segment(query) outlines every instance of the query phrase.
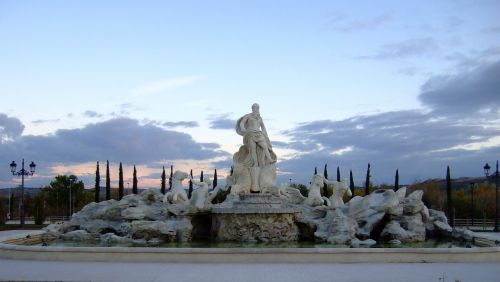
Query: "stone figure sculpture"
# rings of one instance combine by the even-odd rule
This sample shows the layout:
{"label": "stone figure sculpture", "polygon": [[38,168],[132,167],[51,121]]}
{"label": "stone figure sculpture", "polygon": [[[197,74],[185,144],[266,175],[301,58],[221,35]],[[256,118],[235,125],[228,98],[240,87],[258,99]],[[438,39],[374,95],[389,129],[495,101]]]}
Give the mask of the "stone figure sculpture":
{"label": "stone figure sculpture", "polygon": [[256,103],[252,105],[252,113],[247,114],[237,120],[236,127],[236,131],[239,135],[243,136],[244,152],[240,149],[240,153],[238,157],[239,162],[247,165],[251,167],[262,167],[268,164],[276,162],[276,156],[272,150],[272,146],[260,113],[259,105]]}
{"label": "stone figure sculpture", "polygon": [[286,184],[282,184],[279,190],[279,194],[280,198],[284,200],[286,203],[299,204],[303,204],[307,198],[308,197],[304,197],[298,189],[294,187],[289,186]]}
{"label": "stone figure sculpture", "polygon": [[243,193],[256,192],[260,192],[263,190],[275,190],[276,169],[275,164],[277,160],[276,154],[272,151],[272,145],[268,136],[266,128],[260,114],[259,105],[256,103],[252,105],[252,113],[247,114],[237,120],[235,128],[237,133],[243,137],[243,143],[238,152],[234,154],[233,158],[234,166],[234,174],[235,185],[238,191]]}
{"label": "stone figure sculpture", "polygon": [[345,181],[339,181],[341,182],[334,180],[330,181],[326,179],[324,179],[324,183],[328,185],[332,185],[333,187],[333,192],[329,199],[332,207],[343,207],[344,205],[343,197],[346,192],[348,196],[352,196],[352,193],[348,185]]}
{"label": "stone figure sculpture", "polygon": [[190,204],[198,209],[202,209],[207,205],[209,205],[213,199],[218,194],[214,193],[209,193],[209,189],[212,185],[212,181],[207,177],[205,177],[203,181],[200,181],[194,180],[190,175],[189,178],[194,185],[198,186],[198,188],[194,190],[190,199]]}
{"label": "stone figure sculpture", "polygon": [[318,206],[323,205],[326,201],[326,205],[329,206],[330,205],[330,201],[327,197],[323,196],[321,196],[321,192],[320,192],[322,187],[325,182],[325,178],[322,175],[316,174],[312,177],[311,184],[311,185],[309,189],[308,197],[304,203],[310,206]]}
{"label": "stone figure sculpture", "polygon": [[182,181],[190,176],[189,175],[189,174],[185,172],[179,171],[175,171],[175,172],[172,177],[172,187],[170,191],[165,194],[163,201],[165,203],[176,204],[184,202],[188,200],[188,197],[186,192],[183,186],[182,185]]}

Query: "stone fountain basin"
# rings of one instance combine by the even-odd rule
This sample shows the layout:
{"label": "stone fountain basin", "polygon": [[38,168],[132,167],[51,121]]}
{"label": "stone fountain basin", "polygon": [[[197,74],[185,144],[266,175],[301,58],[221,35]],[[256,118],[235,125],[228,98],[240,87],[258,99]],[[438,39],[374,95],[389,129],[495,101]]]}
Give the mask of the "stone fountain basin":
{"label": "stone fountain basin", "polygon": [[162,248],[140,247],[72,247],[19,245],[23,244],[40,244],[42,231],[38,231],[3,238],[0,242],[0,257],[7,259],[32,260],[79,261],[145,262],[188,263],[337,263],[380,263],[465,262],[500,262],[500,247],[460,248],[312,248]]}

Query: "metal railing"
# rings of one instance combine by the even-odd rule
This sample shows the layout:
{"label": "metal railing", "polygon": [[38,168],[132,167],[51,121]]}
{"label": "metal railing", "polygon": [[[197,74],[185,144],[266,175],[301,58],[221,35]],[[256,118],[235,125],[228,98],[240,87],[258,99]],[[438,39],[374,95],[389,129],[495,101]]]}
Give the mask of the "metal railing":
{"label": "metal railing", "polygon": [[[68,216],[47,216],[45,219],[44,223],[46,224],[58,222],[63,221],[68,221],[72,218]],[[20,222],[20,218],[18,217],[14,217],[6,221],[7,224],[16,224]],[[28,223],[33,224],[35,220],[35,218],[33,217],[25,217],[25,221]]]}
{"label": "metal railing", "polygon": [[469,218],[467,219],[461,219],[455,218],[455,227],[465,227],[476,230],[482,230],[487,231],[485,230],[490,230],[494,227],[494,223],[495,223],[494,219],[478,218],[476,218],[473,220]]}

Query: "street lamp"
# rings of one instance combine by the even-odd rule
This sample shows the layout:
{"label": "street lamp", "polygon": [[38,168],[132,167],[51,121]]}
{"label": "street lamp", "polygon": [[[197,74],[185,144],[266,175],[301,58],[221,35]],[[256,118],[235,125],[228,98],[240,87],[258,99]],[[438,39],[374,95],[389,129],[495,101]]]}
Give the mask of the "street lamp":
{"label": "street lamp", "polygon": [[24,157],[22,160],[22,166],[21,170],[17,171],[16,172],[17,165],[14,160],[10,165],[11,173],[15,176],[21,176],[22,181],[21,184],[21,204],[20,219],[20,223],[21,227],[24,227],[25,222],[24,205],[24,177],[27,176],[31,176],[35,173],[36,164],[32,161],[30,165],[29,166],[29,170],[28,172],[25,168],[24,161]]}
{"label": "street lamp", "polygon": [[486,163],[484,167],[483,167],[486,178],[489,176],[490,167],[488,163]]}
{"label": "street lamp", "polygon": [[[499,172],[499,168],[498,159],[496,162],[496,168],[494,176],[495,178],[495,219],[494,232],[499,232],[499,219],[498,208],[499,204],[498,195],[498,184]],[[487,179],[488,179],[490,167],[487,162],[484,167],[483,167],[486,178]]]}

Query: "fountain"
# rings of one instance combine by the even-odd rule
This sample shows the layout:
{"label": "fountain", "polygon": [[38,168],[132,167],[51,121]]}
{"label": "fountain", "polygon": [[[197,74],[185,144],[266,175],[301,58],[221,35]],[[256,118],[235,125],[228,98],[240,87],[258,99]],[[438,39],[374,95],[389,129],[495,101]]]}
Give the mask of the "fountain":
{"label": "fountain", "polygon": [[[307,198],[302,196],[296,188],[286,186],[276,187],[276,156],[259,111],[259,104],[254,104],[251,112],[238,119],[235,130],[243,137],[243,144],[233,156],[233,172],[227,179],[227,185],[208,192],[212,182],[207,178],[201,182],[194,180],[185,172],[175,171],[171,190],[164,197],[157,189],[148,190],[139,195],[129,195],[118,201],[113,200],[90,204],[74,215],[70,222],[49,226],[45,235],[45,240],[60,239],[72,241],[99,241],[105,245],[121,242],[131,242],[136,245],[156,245],[166,242],[218,241],[261,242],[298,241],[326,242],[357,247],[371,246],[379,242],[390,242],[396,246],[404,243],[425,241],[426,238],[443,236],[470,241],[475,236],[471,231],[453,229],[448,224],[443,212],[428,209],[422,202],[422,191],[416,191],[407,196],[405,187],[395,192],[391,190],[378,190],[364,197],[355,197],[345,204],[342,199],[343,195],[350,192],[345,182],[329,180],[320,175],[313,175]],[[187,197],[186,191],[181,182],[188,178],[198,187],[193,192],[191,198]],[[321,195],[320,191],[325,183],[334,191],[330,198]],[[221,193],[228,194],[222,203],[211,204],[215,197]]]}
{"label": "fountain", "polygon": [[[446,216],[443,212],[427,208],[422,201],[423,191],[415,191],[407,196],[405,187],[398,190],[378,190],[364,197],[356,196],[344,204],[343,195],[351,193],[345,181],[331,181],[318,174],[312,175],[308,196],[303,196],[298,189],[286,185],[276,187],[276,157],[259,111],[259,105],[253,104],[251,113],[240,118],[236,125],[236,132],[243,136],[243,144],[233,156],[233,170],[226,180],[227,185],[215,187],[210,191],[211,181],[207,178],[202,181],[195,181],[185,172],[177,171],[173,174],[172,187],[164,196],[158,189],[149,189],[138,195],[127,195],[119,201],[111,200],[87,205],[67,222],[49,225],[37,236],[44,245],[56,241],[91,243],[105,247],[121,245],[141,247],[199,242],[317,242],[357,248],[383,244],[396,247],[409,243],[417,243],[433,238],[449,238],[466,242],[473,242],[477,236],[467,229],[455,229],[448,225]],[[410,252],[395,251],[392,257],[387,251],[383,251],[384,259],[377,255],[377,251],[364,252],[361,260],[350,251],[333,251],[308,252],[292,249],[285,251],[290,257],[278,256],[281,261],[297,261],[292,254],[299,255],[301,259],[311,261],[337,261],[326,253],[341,253],[353,261],[366,261],[371,255],[374,261],[420,261],[419,257]],[[189,178],[197,187],[189,199],[182,181]],[[188,251],[175,251],[163,248],[171,261],[184,260],[174,254],[188,254]],[[500,259],[499,252],[497,248],[481,255],[489,259]],[[438,256],[430,255],[427,259],[437,261],[453,261],[449,255]],[[192,251],[199,256],[220,254],[221,250]],[[322,196],[320,192],[325,183],[333,193],[331,197]],[[257,253],[250,251],[248,260],[266,261],[265,251],[257,258],[249,258]],[[274,253],[268,253],[268,260],[278,259]],[[235,250],[239,259],[246,258],[241,251]],[[457,259],[467,258],[465,250],[462,256],[456,255]],[[220,203],[213,204],[216,199],[225,199]],[[105,254],[104,248],[94,248]],[[147,251],[156,255],[159,251]]]}

